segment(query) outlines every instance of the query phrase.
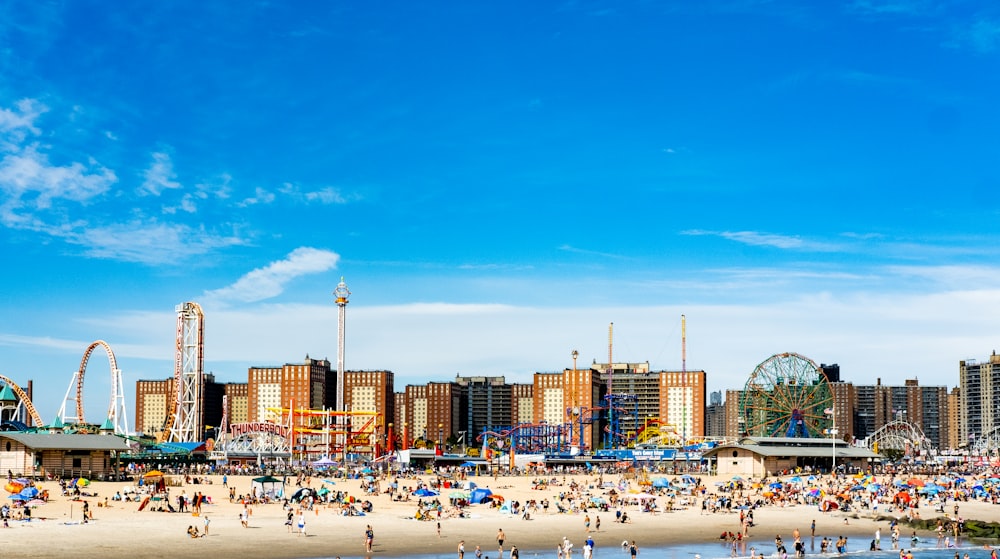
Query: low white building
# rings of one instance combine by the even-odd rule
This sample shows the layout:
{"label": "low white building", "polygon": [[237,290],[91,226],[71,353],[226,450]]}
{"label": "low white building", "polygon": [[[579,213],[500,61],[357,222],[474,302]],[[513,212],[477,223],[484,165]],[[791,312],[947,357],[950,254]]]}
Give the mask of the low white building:
{"label": "low white building", "polygon": [[856,447],[839,440],[824,438],[788,437],[747,437],[735,443],[722,445],[704,452],[703,458],[711,463],[713,471],[718,475],[740,475],[754,477],[768,476],[807,468],[815,472],[830,471],[835,461],[838,470],[866,469],[873,463],[881,460],[881,456],[865,447]]}

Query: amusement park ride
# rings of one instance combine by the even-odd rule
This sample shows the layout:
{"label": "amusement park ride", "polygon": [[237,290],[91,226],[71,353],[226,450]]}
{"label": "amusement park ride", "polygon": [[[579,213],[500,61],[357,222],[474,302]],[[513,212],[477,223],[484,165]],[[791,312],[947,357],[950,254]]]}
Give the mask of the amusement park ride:
{"label": "amusement park ride", "polygon": [[[210,448],[210,458],[225,459],[240,456],[270,456],[302,463],[320,460],[379,460],[398,447],[410,448],[405,427],[402,434],[378,432],[385,420],[379,412],[345,410],[343,404],[344,309],[350,294],[342,280],[334,294],[339,310],[337,409],[304,409],[293,406],[269,408],[266,422],[230,424],[225,411],[217,436]],[[575,393],[568,398],[563,423],[534,423],[487,427],[477,438],[485,454],[529,454],[567,458],[626,450],[672,449],[691,453],[714,445],[719,441],[688,437],[686,431],[652,416],[640,422],[638,396],[620,388],[616,392],[613,353],[613,323],[608,331],[608,363],[599,397],[595,394],[592,406],[579,405]],[[737,411],[741,436],[770,437],[813,437],[836,436],[832,414],[833,394],[827,377],[814,361],[799,354],[787,352],[773,355],[756,366],[746,382]],[[74,372],[55,422],[46,427],[27,393],[9,378],[0,374],[0,414],[4,429],[57,428],[65,432],[107,432],[133,439],[128,426],[122,375],[112,348],[102,339],[87,346],[78,370]],[[201,443],[206,432],[202,411],[204,378],[204,312],[198,303],[186,302],[177,306],[173,402],[157,440],[161,443]],[[84,377],[91,357],[96,349],[104,350],[110,366],[111,394],[106,416],[100,427],[86,423],[83,402]],[[888,424],[861,443],[877,451],[930,452],[926,437],[910,423],[899,421]],[[985,453],[1000,449],[1000,428],[981,435],[972,447]],[[682,316],[682,371],[686,372],[686,327]],[[572,351],[574,373],[578,352]]]}

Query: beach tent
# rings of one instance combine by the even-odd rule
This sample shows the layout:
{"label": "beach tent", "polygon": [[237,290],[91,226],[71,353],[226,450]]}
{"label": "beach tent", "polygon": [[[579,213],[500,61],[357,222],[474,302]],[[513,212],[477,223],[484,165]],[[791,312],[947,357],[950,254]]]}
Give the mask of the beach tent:
{"label": "beach tent", "polygon": [[268,495],[272,497],[282,497],[284,484],[283,480],[272,476],[262,476],[264,477],[253,478],[251,485],[251,492],[259,496]]}
{"label": "beach tent", "polygon": [[487,488],[476,488],[471,491],[469,501],[470,499],[470,503],[479,504],[483,503],[488,500],[492,494],[491,490]]}
{"label": "beach tent", "polygon": [[420,488],[413,492],[413,495],[419,497],[424,497],[437,496],[438,494],[437,492],[424,488]]}
{"label": "beach tent", "polygon": [[663,477],[656,477],[652,482],[652,486],[656,488],[666,488],[670,486],[670,481]]}

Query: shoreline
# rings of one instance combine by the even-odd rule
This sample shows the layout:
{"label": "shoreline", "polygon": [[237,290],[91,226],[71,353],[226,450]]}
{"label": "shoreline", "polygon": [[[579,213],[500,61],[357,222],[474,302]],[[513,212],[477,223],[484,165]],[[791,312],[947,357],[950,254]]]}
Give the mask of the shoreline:
{"label": "shoreline", "polygon": [[[35,510],[32,522],[13,522],[3,532],[6,554],[44,559],[130,557],[142,559],[168,555],[198,553],[217,558],[251,556],[257,559],[301,559],[364,556],[364,530],[371,523],[375,533],[372,557],[399,557],[415,555],[457,556],[458,541],[465,540],[466,556],[474,559],[476,544],[481,546],[484,556],[497,559],[496,530],[505,530],[505,558],[512,544],[522,550],[522,556],[551,553],[565,535],[574,545],[574,557],[579,557],[586,535],[583,513],[558,513],[553,505],[547,514],[535,513],[526,521],[481,504],[467,508],[472,518],[442,518],[440,538],[437,532],[437,520],[421,521],[412,519],[418,501],[392,501],[386,493],[363,497],[360,480],[337,480],[332,488],[372,502],[375,510],[366,516],[341,517],[332,507],[322,506],[305,513],[306,537],[292,532],[285,526],[286,512],[280,503],[252,506],[247,529],[240,524],[241,504],[229,502],[227,489],[215,475],[207,476],[213,483],[170,487],[171,498],[200,491],[211,497],[214,503],[203,506],[203,515],[138,510],[139,503],[109,501],[110,508],[96,506],[129,483],[125,482],[96,482],[86,489],[99,495],[88,499],[95,520],[81,524],[81,503],[60,495],[56,482],[41,483],[55,497]],[[597,556],[620,552],[622,540],[636,540],[640,549],[698,545],[724,549],[719,534],[739,531],[738,511],[703,514],[700,506],[653,514],[629,506],[624,508],[632,519],[628,525],[614,522],[615,512],[590,512],[591,519],[601,518],[601,531],[593,533]],[[818,550],[821,537],[849,537],[849,550],[867,551],[876,528],[881,527],[883,549],[888,549],[889,523],[850,513],[820,512],[816,506],[799,504],[782,507],[771,505],[754,509],[755,525],[749,532],[749,541],[757,542],[758,552],[773,551],[773,537],[781,533],[791,550],[792,531],[798,528],[806,545]],[[469,476],[469,480],[502,494],[509,500],[548,499],[554,503],[560,488],[532,489],[531,477],[507,477]],[[961,503],[964,517],[992,521],[1000,520],[1000,507],[980,502]],[[189,525],[201,530],[206,514],[210,520],[210,536],[193,540],[184,533]],[[228,476],[238,495],[250,492],[250,477]],[[926,530],[917,532],[927,548],[938,542],[935,534]],[[565,477],[593,487],[595,477],[581,474]],[[901,543],[909,543],[910,528],[902,524]],[[817,523],[816,537],[810,543],[809,524],[814,518]],[[416,479],[400,479],[400,485],[414,486]],[[316,489],[324,482],[313,478],[311,486]],[[716,478],[706,478],[710,488]]]}

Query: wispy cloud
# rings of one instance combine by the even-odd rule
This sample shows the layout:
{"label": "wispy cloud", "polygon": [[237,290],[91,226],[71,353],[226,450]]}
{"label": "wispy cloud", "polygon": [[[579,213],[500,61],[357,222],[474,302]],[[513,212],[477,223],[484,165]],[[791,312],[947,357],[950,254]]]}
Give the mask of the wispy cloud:
{"label": "wispy cloud", "polygon": [[317,202],[325,205],[342,204],[346,204],[361,198],[357,193],[345,194],[341,189],[330,186],[324,187],[317,190],[305,190],[295,183],[286,182],[278,189],[280,193],[293,201],[301,203],[310,203]]}
{"label": "wispy cloud", "polygon": [[969,48],[981,54],[989,54],[997,51],[1000,46],[1000,20],[980,17],[970,23],[958,25],[953,28],[951,39],[943,43],[946,47],[959,49]]}
{"label": "wispy cloud", "polygon": [[283,260],[273,262],[265,267],[256,269],[246,274],[231,285],[220,289],[206,292],[205,296],[211,299],[226,301],[255,302],[275,297],[284,291],[286,284],[304,275],[326,272],[336,267],[340,257],[335,252],[307,247],[301,247],[294,250]]}
{"label": "wispy cloud", "polygon": [[152,155],[153,162],[143,173],[144,180],[139,189],[139,193],[148,195],[159,196],[164,190],[171,189],[176,189],[181,187],[180,183],[174,180],[176,176],[171,158],[169,154],[165,152],[154,152]]}
{"label": "wispy cloud", "polygon": [[63,237],[67,242],[85,247],[85,254],[92,257],[114,259],[149,264],[167,264],[181,262],[187,257],[205,254],[220,248],[245,245],[246,241],[235,233],[223,235],[203,228],[173,223],[161,223],[153,219],[145,220],[140,219],[124,223],[102,226],[79,227],[66,231],[55,231],[54,235]]}
{"label": "wispy cloud", "polygon": [[695,229],[682,231],[681,235],[696,236],[715,236],[752,246],[760,246],[791,250],[832,252],[843,248],[833,244],[805,240],[800,237],[759,232],[755,231],[717,231]]}
{"label": "wispy cloud", "polygon": [[18,133],[18,137],[23,140],[23,133],[27,132],[33,135],[40,135],[40,129],[35,126],[35,120],[48,109],[35,99],[23,99],[16,102],[14,109],[6,108],[0,108],[0,133],[10,133],[14,132]]}
{"label": "wispy cloud", "polygon": [[49,209],[56,199],[85,203],[106,192],[117,180],[115,173],[91,159],[85,164],[76,161],[68,165],[53,165],[46,154],[40,152],[36,143],[4,155],[0,163],[0,189],[6,199],[0,205],[0,223],[10,228],[39,231],[46,227],[36,213]]}
{"label": "wispy cloud", "polygon": [[242,208],[262,204],[271,204],[276,198],[275,194],[260,187],[256,187],[254,196],[246,198],[236,204],[237,206]]}
{"label": "wispy cloud", "polygon": [[566,244],[558,246],[558,250],[566,252],[591,256],[596,256],[605,258],[620,259],[630,259],[627,256],[619,254],[603,252],[579,248]]}
{"label": "wispy cloud", "polygon": [[848,9],[853,12],[863,14],[886,15],[924,15],[930,13],[934,8],[934,4],[928,0],[856,0],[848,5]]}

